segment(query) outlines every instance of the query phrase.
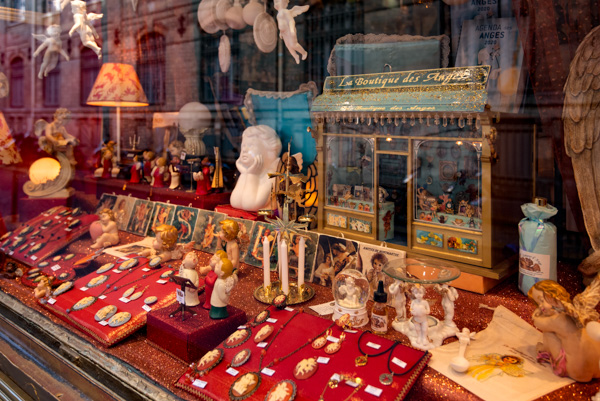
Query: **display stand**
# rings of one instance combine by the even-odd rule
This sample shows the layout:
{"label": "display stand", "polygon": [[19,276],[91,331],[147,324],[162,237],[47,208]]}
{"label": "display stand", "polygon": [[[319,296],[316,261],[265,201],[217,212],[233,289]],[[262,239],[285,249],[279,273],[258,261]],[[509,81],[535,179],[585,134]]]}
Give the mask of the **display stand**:
{"label": "display stand", "polygon": [[181,307],[172,312],[168,317],[174,317],[177,313],[181,313],[181,321],[183,322],[185,319],[185,311],[190,312],[194,317],[197,313],[190,307],[187,307],[185,301],[185,296],[186,288],[190,288],[194,290],[199,289],[188,279],[173,274],[169,277],[170,281],[171,281],[179,285],[181,293],[177,294],[182,298],[183,302],[180,302]]}

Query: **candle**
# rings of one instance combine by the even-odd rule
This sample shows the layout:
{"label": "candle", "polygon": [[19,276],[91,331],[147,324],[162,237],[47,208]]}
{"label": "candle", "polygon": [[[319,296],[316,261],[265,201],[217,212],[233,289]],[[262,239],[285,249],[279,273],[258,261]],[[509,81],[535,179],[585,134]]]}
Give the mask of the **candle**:
{"label": "candle", "polygon": [[270,245],[269,240],[266,235],[263,239],[263,272],[264,276],[263,283],[263,289],[267,289],[270,284],[270,257],[269,259],[270,251],[269,247]]}
{"label": "candle", "polygon": [[288,258],[288,249],[286,241],[281,241],[281,252],[280,256],[281,268],[281,279],[282,283],[281,286],[283,294],[289,294]]}
{"label": "candle", "polygon": [[301,286],[304,285],[304,280],[305,258],[305,238],[301,237],[299,241],[299,245],[298,266],[298,289],[301,289]]}
{"label": "candle", "polygon": [[282,275],[281,268],[281,257],[282,253],[281,248],[281,234],[279,233],[277,237],[277,247],[278,257],[278,261],[277,265],[278,273],[279,280],[281,280],[281,273]]}

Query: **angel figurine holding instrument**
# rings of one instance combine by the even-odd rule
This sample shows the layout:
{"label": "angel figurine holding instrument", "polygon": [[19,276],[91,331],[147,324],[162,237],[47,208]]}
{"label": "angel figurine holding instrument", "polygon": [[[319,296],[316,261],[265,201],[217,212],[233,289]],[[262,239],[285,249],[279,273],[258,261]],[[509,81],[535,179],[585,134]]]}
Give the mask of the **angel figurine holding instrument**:
{"label": "angel figurine holding instrument", "polygon": [[295,6],[288,10],[289,0],[274,0],[274,7],[277,11],[277,21],[280,32],[280,36],[283,40],[288,50],[295,60],[298,65],[300,61],[298,53],[302,56],[302,60],[307,59],[307,51],[298,43],[296,25],[294,18],[308,11],[310,5],[300,6]]}
{"label": "angel figurine holding instrument", "polygon": [[33,57],[37,57],[42,51],[46,50],[38,75],[39,80],[47,76],[49,72],[53,70],[57,65],[61,54],[68,62],[70,58],[66,51],[62,49],[62,43],[60,37],[61,29],[59,25],[51,25],[46,28],[46,35],[42,34],[31,34],[34,38],[42,42],[42,43],[33,54]]}

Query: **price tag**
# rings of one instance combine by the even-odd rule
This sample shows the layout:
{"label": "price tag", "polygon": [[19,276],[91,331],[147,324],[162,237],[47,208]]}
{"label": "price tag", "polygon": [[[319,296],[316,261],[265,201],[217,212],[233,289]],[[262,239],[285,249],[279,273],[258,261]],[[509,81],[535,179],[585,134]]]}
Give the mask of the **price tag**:
{"label": "price tag", "polygon": [[31,243],[30,244],[31,247],[35,246],[35,242],[33,242]]}
{"label": "price tag", "polygon": [[276,323],[277,321],[277,319],[272,318],[268,318],[266,321],[270,323]]}
{"label": "price tag", "polygon": [[40,227],[40,229],[45,230],[49,227],[47,226],[44,226]]}
{"label": "price tag", "polygon": [[56,299],[54,298],[49,298],[47,302],[48,304],[53,305],[56,301]]}
{"label": "price tag", "polygon": [[334,343],[338,343],[339,341],[339,339],[335,337],[331,336],[329,336],[328,335],[327,340],[332,342]]}
{"label": "price tag", "polygon": [[144,310],[147,312],[149,312],[153,309],[148,305],[143,305],[142,308]]}
{"label": "price tag", "polygon": [[127,158],[132,158],[136,155],[132,153],[127,153]]}
{"label": "price tag", "polygon": [[120,301],[124,303],[128,303],[131,301],[128,298],[122,297],[118,299],[120,300],[118,301]]}
{"label": "price tag", "polygon": [[30,257],[32,258],[30,259],[34,261],[38,259],[38,257],[34,255],[33,255]]}
{"label": "price tag", "polygon": [[402,368],[405,368],[407,366],[406,362],[405,362],[401,360],[396,357],[395,356],[392,360],[393,363]]}
{"label": "price tag", "polygon": [[350,386],[354,388],[358,387],[359,385],[360,384],[352,380],[347,380],[345,383]]}
{"label": "price tag", "polygon": [[183,291],[179,288],[177,288],[176,291],[176,297],[177,301],[181,304],[184,304],[185,302],[185,295]]}
{"label": "price tag", "polygon": [[55,265],[51,267],[52,272],[53,271],[56,271],[61,269],[61,266],[57,264],[55,264]]}
{"label": "price tag", "polygon": [[246,326],[244,325],[240,326],[239,325],[238,330],[240,330],[246,329]]}
{"label": "price tag", "polygon": [[235,377],[236,376],[239,374],[239,371],[231,367],[227,369],[226,372],[227,373],[230,375]]}
{"label": "price tag", "polygon": [[122,272],[122,271],[118,269],[114,269],[111,271],[117,274],[121,274]]}
{"label": "price tag", "polygon": [[330,360],[330,358],[321,356],[317,358],[317,363],[324,364],[328,364],[329,360]]}
{"label": "price tag", "polygon": [[70,232],[73,230],[70,228],[65,228],[64,231]]}
{"label": "price tag", "polygon": [[191,384],[194,386],[204,389],[206,387],[207,383],[206,381],[203,381],[199,379],[197,379]]}
{"label": "price tag", "polygon": [[147,272],[148,272],[152,269],[146,267],[142,269],[142,271]]}
{"label": "price tag", "polygon": [[354,334],[358,332],[359,331],[355,330],[345,329],[347,330],[343,330],[347,333]]}
{"label": "price tag", "polygon": [[261,342],[257,344],[257,347],[261,348],[265,348],[266,347],[268,343],[266,342]]}
{"label": "price tag", "polygon": [[341,380],[341,376],[338,374],[336,373],[331,376],[330,380],[337,381],[339,382]]}
{"label": "price tag", "polygon": [[160,279],[155,282],[161,284],[165,284],[169,281],[166,280]]}
{"label": "price tag", "polygon": [[375,387],[371,385],[367,385],[366,389],[365,387],[365,392],[372,395],[376,397],[380,397],[383,391],[382,389]]}
{"label": "price tag", "polygon": [[9,256],[12,256],[14,253],[14,251],[10,251],[9,254]]}
{"label": "price tag", "polygon": [[285,310],[291,312],[295,311],[294,310],[294,309],[290,307],[286,307]]}
{"label": "price tag", "polygon": [[381,345],[375,343],[369,342],[368,341],[367,346],[368,346],[374,349],[378,349],[377,350],[381,348]]}
{"label": "price tag", "polygon": [[88,289],[88,287],[84,287],[86,286],[82,287],[79,289],[82,291],[87,291]]}
{"label": "price tag", "polygon": [[186,152],[182,151],[180,154],[180,160],[184,161],[185,159],[186,161],[186,156],[187,156]]}
{"label": "price tag", "polygon": [[274,376],[272,375],[276,372],[275,371],[269,368],[266,368],[266,367],[262,369],[261,373],[263,373],[268,376]]}
{"label": "price tag", "polygon": [[108,296],[104,295],[101,295],[97,298],[102,299],[104,299]]}
{"label": "price tag", "polygon": [[54,218],[57,220],[60,219],[61,216],[60,215],[56,215]]}
{"label": "price tag", "polygon": [[99,324],[103,326],[107,326],[108,324],[108,320],[102,320],[104,321],[100,321]]}
{"label": "price tag", "polygon": [[68,221],[73,220],[73,217],[68,217],[67,219]]}

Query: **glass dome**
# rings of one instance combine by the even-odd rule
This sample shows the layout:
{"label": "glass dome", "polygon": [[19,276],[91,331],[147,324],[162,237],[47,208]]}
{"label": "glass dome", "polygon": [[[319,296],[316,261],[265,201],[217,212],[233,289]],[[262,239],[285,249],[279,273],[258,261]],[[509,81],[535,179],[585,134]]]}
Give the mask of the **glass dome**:
{"label": "glass dome", "polygon": [[420,260],[416,259],[408,258],[406,259],[395,259],[387,263],[383,268],[383,272],[393,278],[412,283],[427,284],[435,284],[448,282],[454,280],[460,276],[461,272],[458,268],[450,265],[445,261],[443,265],[439,262],[425,259]]}
{"label": "glass dome", "polygon": [[333,283],[333,294],[337,305],[350,309],[357,309],[364,308],[369,298],[369,283],[364,274],[357,270],[353,269],[345,269],[335,276]]}

